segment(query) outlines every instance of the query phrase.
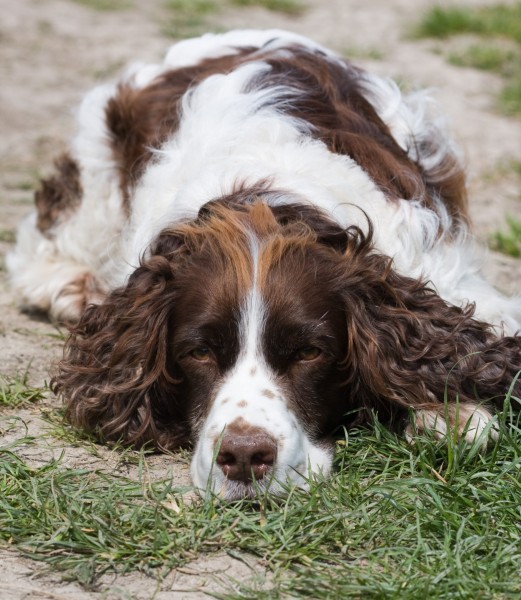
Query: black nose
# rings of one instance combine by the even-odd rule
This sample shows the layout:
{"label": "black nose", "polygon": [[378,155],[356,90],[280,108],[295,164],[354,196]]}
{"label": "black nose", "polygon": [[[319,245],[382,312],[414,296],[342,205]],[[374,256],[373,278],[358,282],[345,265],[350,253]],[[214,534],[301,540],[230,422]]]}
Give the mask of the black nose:
{"label": "black nose", "polygon": [[258,432],[242,435],[225,432],[215,461],[228,479],[248,483],[253,479],[260,480],[266,475],[275,462],[277,454],[277,446],[274,440],[267,433]]}

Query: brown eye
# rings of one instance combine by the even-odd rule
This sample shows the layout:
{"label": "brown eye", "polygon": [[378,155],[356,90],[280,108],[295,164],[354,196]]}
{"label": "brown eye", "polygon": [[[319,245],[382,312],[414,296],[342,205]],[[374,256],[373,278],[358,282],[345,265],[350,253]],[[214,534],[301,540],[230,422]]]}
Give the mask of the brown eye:
{"label": "brown eye", "polygon": [[196,360],[200,362],[207,362],[210,360],[211,356],[209,348],[205,346],[200,347],[196,348],[190,352],[190,356]]}
{"label": "brown eye", "polygon": [[300,349],[297,353],[297,359],[301,361],[313,361],[321,355],[322,352],[319,347],[309,346]]}

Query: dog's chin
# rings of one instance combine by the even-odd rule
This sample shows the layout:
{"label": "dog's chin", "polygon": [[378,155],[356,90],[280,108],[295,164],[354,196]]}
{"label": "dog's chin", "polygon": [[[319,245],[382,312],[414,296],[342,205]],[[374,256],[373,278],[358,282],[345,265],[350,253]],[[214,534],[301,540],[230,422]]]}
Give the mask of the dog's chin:
{"label": "dog's chin", "polygon": [[268,483],[262,481],[243,482],[224,479],[215,490],[217,496],[227,501],[232,502],[243,500],[255,500],[264,497],[269,490],[270,496],[276,495],[280,495],[281,489],[279,485],[274,482],[272,486]]}
{"label": "dog's chin", "polygon": [[[310,481],[326,479],[333,467],[334,447],[330,439],[312,443],[305,438],[305,451],[295,452],[288,456],[289,444],[286,444],[282,459],[267,470],[262,478],[245,481],[229,479],[211,458],[213,449],[204,443],[196,446],[191,465],[191,474],[194,485],[203,496],[209,493],[227,501],[236,501],[246,499],[260,499],[267,496],[283,498],[289,495],[295,488],[307,492],[310,488]],[[297,443],[298,449],[302,450],[301,445]]]}
{"label": "dog's chin", "polygon": [[309,489],[308,483],[303,480],[298,483],[287,483],[283,484],[273,479],[268,478],[258,481],[244,482],[225,479],[219,482],[214,482],[213,489],[215,495],[224,500],[230,502],[234,502],[244,500],[260,500],[268,495],[273,499],[287,497],[290,489],[296,487],[305,490]]}
{"label": "dog's chin", "polygon": [[[294,470],[289,471],[284,474],[271,472],[261,479],[246,482],[228,479],[219,474],[213,477],[206,488],[200,487],[199,490],[203,495],[210,488],[212,493],[216,496],[226,501],[232,502],[244,500],[260,500],[268,496],[273,499],[283,499],[296,489],[306,492],[310,490],[310,479]],[[323,479],[323,476],[329,474],[329,470],[325,473],[310,473],[308,476],[314,480],[317,478]]]}

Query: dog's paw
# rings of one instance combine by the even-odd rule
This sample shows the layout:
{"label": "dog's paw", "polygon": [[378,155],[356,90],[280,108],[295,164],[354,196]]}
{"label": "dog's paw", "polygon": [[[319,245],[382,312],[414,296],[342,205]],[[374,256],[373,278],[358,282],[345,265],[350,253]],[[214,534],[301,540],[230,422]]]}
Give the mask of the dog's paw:
{"label": "dog's paw", "polygon": [[412,420],[406,427],[404,433],[407,440],[412,444],[418,434],[431,433],[436,438],[442,440],[450,438],[455,439],[462,439],[471,444],[478,444],[485,448],[490,441],[497,440],[499,432],[495,418],[484,406],[470,403],[456,403],[415,410]]}

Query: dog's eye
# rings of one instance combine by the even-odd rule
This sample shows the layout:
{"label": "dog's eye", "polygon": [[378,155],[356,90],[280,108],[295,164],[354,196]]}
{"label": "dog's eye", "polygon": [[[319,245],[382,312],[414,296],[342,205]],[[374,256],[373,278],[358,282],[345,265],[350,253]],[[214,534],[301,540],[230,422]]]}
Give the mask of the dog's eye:
{"label": "dog's eye", "polygon": [[300,349],[297,353],[297,359],[301,361],[312,361],[319,357],[322,353],[321,349],[317,347],[313,346],[308,346]]}
{"label": "dog's eye", "polygon": [[210,360],[211,354],[209,348],[205,346],[200,347],[196,348],[190,352],[190,356],[196,360],[200,362],[206,362]]}

